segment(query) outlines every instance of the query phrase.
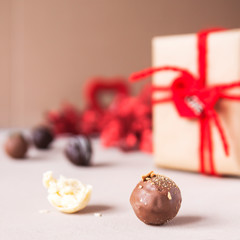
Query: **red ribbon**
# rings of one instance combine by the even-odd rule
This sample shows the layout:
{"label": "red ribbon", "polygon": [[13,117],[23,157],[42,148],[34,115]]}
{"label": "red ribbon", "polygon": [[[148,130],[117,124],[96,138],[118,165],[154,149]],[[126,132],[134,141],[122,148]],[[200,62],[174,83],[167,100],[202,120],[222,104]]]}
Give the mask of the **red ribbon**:
{"label": "red ribbon", "polygon": [[198,119],[200,124],[200,141],[199,150],[200,164],[199,171],[202,173],[206,173],[205,165],[206,161],[206,155],[208,155],[210,170],[209,174],[214,175],[218,175],[214,166],[212,137],[211,130],[211,121],[215,124],[219,133],[223,146],[226,155],[229,156],[229,149],[227,140],[222,126],[219,120],[218,115],[214,107],[220,99],[236,100],[240,101],[240,96],[229,95],[226,91],[233,88],[240,87],[240,81],[232,82],[234,83],[221,84],[214,86],[206,86],[207,66],[207,38],[210,33],[222,30],[223,29],[215,29],[213,30],[205,31],[198,33],[197,49],[198,51],[198,77],[189,72],[188,70],[173,66],[166,66],[146,69],[138,73],[134,73],[129,77],[132,82],[149,76],[157,72],[168,71],[178,72],[179,73],[178,77],[174,80],[170,86],[165,87],[161,86],[156,87],[152,87],[153,92],[169,92],[169,97],[153,100],[151,104],[157,104],[169,102],[174,102],[176,108],[180,116],[185,118]]}

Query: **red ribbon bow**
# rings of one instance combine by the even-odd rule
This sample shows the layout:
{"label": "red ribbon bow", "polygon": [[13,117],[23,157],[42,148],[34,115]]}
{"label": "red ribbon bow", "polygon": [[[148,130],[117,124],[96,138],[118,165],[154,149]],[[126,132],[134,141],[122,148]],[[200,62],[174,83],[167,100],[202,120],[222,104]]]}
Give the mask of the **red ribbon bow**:
{"label": "red ribbon bow", "polygon": [[147,69],[137,73],[132,74],[130,77],[131,82],[150,76],[156,72],[167,71],[179,72],[178,76],[169,87],[152,87],[153,92],[157,92],[166,91],[170,93],[169,97],[161,99],[153,100],[152,103],[155,104],[163,103],[173,101],[178,112],[181,117],[196,119],[198,119],[200,123],[200,144],[199,148],[200,162],[200,167],[199,171],[202,173],[206,173],[205,166],[205,161],[206,153],[208,153],[210,169],[210,175],[217,175],[214,164],[213,155],[213,148],[211,130],[210,126],[211,120],[216,125],[222,141],[224,150],[226,155],[229,156],[229,149],[227,140],[215,109],[213,108],[219,99],[240,100],[240,96],[228,95],[225,91],[233,88],[240,87],[240,81],[226,84],[222,84],[210,87],[206,86],[207,66],[207,38],[209,33],[222,30],[223,29],[217,29],[213,30],[198,33],[198,68],[199,76],[197,77],[192,74],[188,70],[172,66],[166,66]]}

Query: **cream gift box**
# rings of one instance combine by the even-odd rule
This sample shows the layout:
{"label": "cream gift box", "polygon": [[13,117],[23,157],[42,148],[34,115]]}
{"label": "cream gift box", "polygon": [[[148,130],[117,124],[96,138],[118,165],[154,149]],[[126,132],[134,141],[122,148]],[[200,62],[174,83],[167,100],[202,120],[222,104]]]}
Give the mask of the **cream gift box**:
{"label": "cream gift box", "polygon": [[[186,118],[181,118],[172,102],[161,104],[155,104],[153,108],[154,150],[154,158],[157,166],[176,169],[192,171],[199,171],[199,122],[196,120],[190,120]],[[207,61],[208,68],[207,75],[207,86],[211,86],[216,84],[229,83],[240,79],[240,30],[227,31],[212,33],[207,37],[207,50],[208,48]],[[223,149],[222,143],[215,125],[211,124],[213,144],[213,152],[215,169],[219,174],[232,175],[240,175],[240,103],[236,101],[222,100],[218,103],[217,112],[225,133],[230,149],[230,155],[226,156]],[[198,60],[197,37],[196,33],[186,35],[161,37],[155,37],[152,42],[153,50],[153,67],[166,66],[166,65],[175,66],[186,69],[194,75],[198,75]],[[178,73],[168,72],[161,72],[153,75],[153,86],[169,86]],[[154,93],[153,99],[164,97],[164,93]],[[239,93],[239,89],[233,89],[231,93]],[[208,162],[205,162],[207,173],[209,170]]]}

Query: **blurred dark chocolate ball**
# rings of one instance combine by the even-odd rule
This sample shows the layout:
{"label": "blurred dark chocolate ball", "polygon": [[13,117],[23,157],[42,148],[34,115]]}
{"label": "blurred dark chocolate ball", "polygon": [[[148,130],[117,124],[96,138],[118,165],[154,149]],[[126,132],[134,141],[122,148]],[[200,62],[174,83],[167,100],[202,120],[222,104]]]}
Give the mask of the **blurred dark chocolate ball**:
{"label": "blurred dark chocolate ball", "polygon": [[92,153],[92,149],[91,142],[89,138],[85,136],[78,136],[71,138],[67,144],[66,148],[65,149],[65,154],[68,159],[74,164],[80,166],[86,166],[90,165]]}
{"label": "blurred dark chocolate ball", "polygon": [[150,173],[142,177],[142,181],[139,182],[133,191],[130,198],[130,202],[137,217],[146,224],[153,225],[161,225],[169,221],[174,218],[177,214],[180,208],[182,199],[180,190],[174,181],[164,176],[150,172]]}
{"label": "blurred dark chocolate ball", "polygon": [[54,137],[52,131],[47,127],[44,126],[40,126],[33,129],[32,136],[33,142],[36,147],[40,149],[47,149],[52,141],[53,141]]}
{"label": "blurred dark chocolate ball", "polygon": [[28,142],[21,133],[14,133],[9,136],[5,143],[5,150],[7,154],[13,158],[19,159],[24,158],[25,155],[28,149]]}

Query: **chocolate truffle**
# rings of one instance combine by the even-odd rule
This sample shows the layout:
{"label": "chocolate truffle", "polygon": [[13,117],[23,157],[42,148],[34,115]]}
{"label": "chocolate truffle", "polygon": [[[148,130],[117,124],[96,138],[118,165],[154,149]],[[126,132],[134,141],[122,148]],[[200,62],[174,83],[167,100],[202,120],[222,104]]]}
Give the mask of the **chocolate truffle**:
{"label": "chocolate truffle", "polygon": [[44,126],[40,126],[35,128],[34,127],[32,134],[33,142],[36,147],[40,149],[47,149],[52,141],[53,141],[54,137],[52,132],[48,127]]}
{"label": "chocolate truffle", "polygon": [[90,165],[91,158],[92,154],[92,149],[91,142],[89,138],[85,136],[77,136],[70,139],[65,149],[65,152],[66,156],[73,164],[81,166],[86,166]]}
{"label": "chocolate truffle", "polygon": [[24,157],[28,149],[28,142],[21,133],[15,133],[11,135],[10,135],[7,140],[5,144],[5,150],[7,154],[13,158],[19,159]]}
{"label": "chocolate truffle", "polygon": [[180,190],[174,181],[173,181],[167,177],[157,174],[156,175],[153,171],[148,174],[142,177],[142,181],[139,182],[133,191],[130,198],[130,202],[137,217],[146,224],[153,225],[161,225],[169,221],[174,218],[177,214],[180,208],[182,199]]}

